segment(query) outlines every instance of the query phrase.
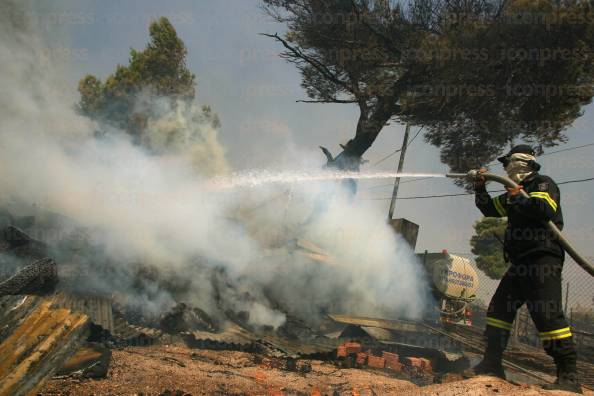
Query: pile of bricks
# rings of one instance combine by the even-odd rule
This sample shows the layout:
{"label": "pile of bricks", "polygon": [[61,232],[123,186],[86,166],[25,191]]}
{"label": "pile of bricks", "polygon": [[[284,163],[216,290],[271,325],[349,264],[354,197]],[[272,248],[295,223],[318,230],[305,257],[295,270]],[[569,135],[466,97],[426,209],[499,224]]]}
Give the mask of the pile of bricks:
{"label": "pile of bricks", "polygon": [[373,354],[371,350],[364,352],[361,344],[354,342],[347,342],[337,347],[337,361],[344,367],[366,367],[380,369],[385,369],[396,372],[401,372],[405,364],[410,371],[421,373],[432,373],[432,368],[431,361],[424,358],[412,357],[408,357],[400,359],[398,354],[383,351],[380,356]]}
{"label": "pile of bricks", "polygon": [[361,344],[354,342],[346,342],[338,347],[337,352],[337,357],[347,357],[354,354],[360,353],[362,350],[362,348]]}
{"label": "pile of bricks", "polygon": [[431,361],[427,359],[423,358],[413,357],[407,357],[402,359],[405,365],[412,367],[414,371],[419,372],[432,373],[432,368]]}

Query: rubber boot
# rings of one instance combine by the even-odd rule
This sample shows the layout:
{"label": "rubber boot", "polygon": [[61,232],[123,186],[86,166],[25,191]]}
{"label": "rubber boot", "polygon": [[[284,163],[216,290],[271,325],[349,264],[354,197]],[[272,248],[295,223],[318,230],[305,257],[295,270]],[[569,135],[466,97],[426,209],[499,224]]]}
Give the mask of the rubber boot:
{"label": "rubber boot", "polygon": [[581,394],[582,394],[581,386],[579,382],[576,368],[575,364],[564,365],[560,363],[557,368],[558,376],[555,382],[556,383],[544,385],[542,389],[551,390],[559,390]]}
{"label": "rubber boot", "polygon": [[560,390],[582,394],[582,392],[577,373],[577,356],[572,338],[567,338],[550,342],[544,345],[547,353],[554,358],[557,369],[557,378],[555,383],[543,386],[544,389],[551,390]]}
{"label": "rubber boot", "polygon": [[463,372],[463,378],[471,378],[480,375],[492,376],[500,378],[505,380],[506,378],[504,370],[500,359],[499,361],[485,357],[482,361],[475,366]]}
{"label": "rubber boot", "polygon": [[463,377],[468,378],[480,375],[494,376],[505,380],[506,378],[502,363],[502,359],[503,349],[499,348],[495,348],[492,346],[488,346],[485,351],[483,358],[480,363],[462,373]]}

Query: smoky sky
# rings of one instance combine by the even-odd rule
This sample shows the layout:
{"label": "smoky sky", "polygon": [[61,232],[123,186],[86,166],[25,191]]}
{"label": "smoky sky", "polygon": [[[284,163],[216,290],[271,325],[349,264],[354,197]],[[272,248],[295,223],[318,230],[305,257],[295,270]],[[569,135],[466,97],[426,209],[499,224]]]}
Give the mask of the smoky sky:
{"label": "smoky sky", "polygon": [[[257,0],[143,1],[55,1],[36,10],[38,20],[49,38],[39,57],[41,63],[66,62],[71,72],[63,77],[61,89],[53,93],[57,96],[68,96],[75,101],[76,82],[88,72],[104,79],[119,64],[127,64],[130,48],[143,49],[148,39],[148,25],[151,19],[160,16],[168,16],[188,48],[188,66],[197,76],[199,102],[211,105],[221,118],[222,126],[218,136],[226,151],[226,158],[232,168],[237,171],[254,168],[263,168],[280,164],[285,168],[300,161],[304,152],[310,165],[323,165],[325,159],[317,146],[327,146],[335,155],[340,149],[338,143],[346,143],[354,134],[358,111],[353,105],[311,104],[295,103],[307,97],[300,85],[300,76],[295,68],[278,57],[281,48],[274,41],[258,33],[284,32],[284,26],[272,22],[262,13]],[[473,223],[480,217],[470,196],[429,199],[398,200],[395,217],[403,217],[421,225],[417,250],[439,251],[446,248],[453,252],[468,252]],[[580,183],[561,186],[566,225],[565,233],[583,254],[594,257],[591,240],[594,236],[594,214],[590,208],[594,196],[594,183]],[[559,181],[592,177],[594,170],[591,147],[541,158],[542,172]],[[362,170],[394,170],[398,160],[397,154],[377,164],[401,145],[404,127],[396,122],[384,128],[375,144],[364,156],[369,162]],[[408,150],[404,170],[411,172],[446,172],[447,168],[439,162],[439,151],[418,137]],[[392,186],[390,180],[360,182],[356,199],[369,202],[379,210],[387,213]],[[403,197],[461,193],[449,180],[429,180],[401,184],[399,194]],[[568,147],[594,142],[594,117],[591,104],[568,131]]]}

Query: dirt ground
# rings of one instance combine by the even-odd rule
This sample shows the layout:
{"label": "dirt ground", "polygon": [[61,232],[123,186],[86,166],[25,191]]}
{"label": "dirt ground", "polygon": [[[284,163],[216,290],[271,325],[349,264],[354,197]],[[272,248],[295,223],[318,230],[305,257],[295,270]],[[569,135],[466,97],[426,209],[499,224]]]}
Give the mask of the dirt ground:
{"label": "dirt ground", "polygon": [[[149,347],[132,347],[113,351],[113,358],[107,378],[99,380],[80,380],[72,378],[54,379],[49,381],[38,395],[161,395],[292,395],[388,395],[401,394],[454,396],[466,394],[479,395],[570,395],[564,392],[548,392],[535,385],[516,385],[491,377],[479,377],[468,380],[451,382],[420,387],[408,381],[396,378],[388,372],[365,369],[339,369],[331,363],[318,361],[309,361],[312,370],[306,374],[270,368],[259,362],[256,355],[240,352],[190,349],[182,345],[160,345]],[[594,392],[588,391],[584,393],[594,396]]]}

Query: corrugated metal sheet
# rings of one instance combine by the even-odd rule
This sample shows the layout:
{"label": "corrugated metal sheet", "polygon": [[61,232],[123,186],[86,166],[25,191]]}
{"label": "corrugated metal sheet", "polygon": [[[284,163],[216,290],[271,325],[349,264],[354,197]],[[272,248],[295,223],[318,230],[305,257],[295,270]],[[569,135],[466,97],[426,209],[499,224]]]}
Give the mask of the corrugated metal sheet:
{"label": "corrugated metal sheet", "polygon": [[258,338],[255,334],[235,324],[229,324],[222,332],[214,333],[203,331],[196,331],[189,333],[186,339],[189,346],[193,347],[209,349],[232,349],[245,350],[252,349]]}
{"label": "corrugated metal sheet", "polygon": [[61,294],[55,298],[55,306],[81,312],[87,315],[92,323],[99,326],[108,331],[115,337],[120,339],[128,345],[148,345],[152,344],[161,337],[162,332],[157,329],[133,325],[127,322],[125,318],[119,313],[112,310],[112,299],[104,296],[72,294],[73,295]]}
{"label": "corrugated metal sheet", "polygon": [[373,327],[361,326],[361,329],[366,333],[372,338],[382,341],[389,341],[393,339],[393,334],[388,330],[381,328],[377,327]]}
{"label": "corrugated metal sheet", "polygon": [[29,265],[22,267],[14,274],[7,279],[0,282],[0,296],[27,294],[45,294],[52,291],[58,279],[57,274],[57,267],[55,262],[49,258],[43,258],[36,261]]}
{"label": "corrugated metal sheet", "polygon": [[288,340],[280,338],[276,336],[263,336],[258,339],[258,342],[270,349],[273,349],[279,351],[281,355],[285,355],[293,357],[300,357],[319,354],[329,352],[335,350],[339,344],[338,340],[328,338],[323,336],[305,340]]}
{"label": "corrugated metal sheet", "polygon": [[94,324],[98,325],[112,333],[114,330],[114,322],[111,299],[101,296],[87,296],[77,295],[61,294],[55,297],[55,306],[59,308],[64,308],[83,313],[87,315]]}
{"label": "corrugated metal sheet", "polygon": [[338,346],[338,341],[325,337],[319,337],[306,340],[287,340],[271,334],[256,334],[235,324],[231,324],[226,327],[224,331],[219,333],[213,333],[202,331],[197,331],[187,334],[191,338],[186,340],[189,346],[194,347],[208,349],[219,349],[242,350],[265,351],[274,355],[287,355],[296,357],[301,356],[327,352],[334,350]]}
{"label": "corrugated metal sheet", "polygon": [[114,328],[112,334],[126,342],[127,345],[132,345],[136,346],[149,345],[154,343],[164,334],[160,330],[153,328],[149,328],[130,324],[119,312],[113,312]]}
{"label": "corrugated metal sheet", "polygon": [[28,296],[9,296],[0,298],[0,396],[13,396],[34,394],[42,385],[44,381],[55,373],[69,357],[73,355],[87,337],[89,318],[85,314],[54,306],[58,296],[53,295],[48,297]]}
{"label": "corrugated metal sheet", "polygon": [[361,326],[382,328],[384,329],[411,332],[421,332],[428,333],[427,328],[417,323],[409,321],[399,320],[391,320],[343,315],[339,315],[331,314],[333,315],[328,315],[331,319],[339,323],[357,325]]}

